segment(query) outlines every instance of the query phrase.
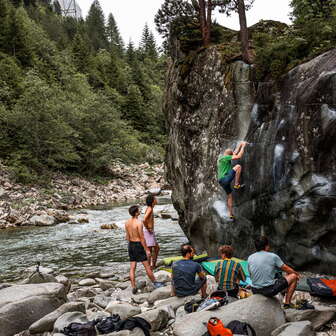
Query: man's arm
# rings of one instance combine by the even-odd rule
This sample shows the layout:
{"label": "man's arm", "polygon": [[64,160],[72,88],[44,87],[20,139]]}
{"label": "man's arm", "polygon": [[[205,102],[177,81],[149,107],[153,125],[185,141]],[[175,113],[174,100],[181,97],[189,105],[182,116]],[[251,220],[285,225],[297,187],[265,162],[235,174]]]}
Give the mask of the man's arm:
{"label": "man's arm", "polygon": [[245,282],[246,280],[246,276],[241,266],[239,264],[240,268],[239,266],[239,273],[238,271],[240,279],[241,280]]}
{"label": "man's arm", "polygon": [[140,241],[147,254],[150,255],[150,251],[146,243],[144,236],[143,230],[143,226],[142,222],[138,221],[138,231],[140,239]]}
{"label": "man's arm", "polygon": [[298,276],[299,276],[301,275],[292,268],[285,264],[283,264],[283,267],[282,265],[281,270],[288,274],[294,274]]}
{"label": "man's arm", "polygon": [[233,154],[235,155],[239,155],[238,154],[240,151],[243,143],[241,142],[238,146],[236,150],[235,150]]}
{"label": "man's arm", "polygon": [[235,152],[233,156],[232,155],[232,160],[236,160],[241,158],[243,156],[245,147],[247,144],[246,142],[242,142],[239,147],[239,151],[236,155]]}

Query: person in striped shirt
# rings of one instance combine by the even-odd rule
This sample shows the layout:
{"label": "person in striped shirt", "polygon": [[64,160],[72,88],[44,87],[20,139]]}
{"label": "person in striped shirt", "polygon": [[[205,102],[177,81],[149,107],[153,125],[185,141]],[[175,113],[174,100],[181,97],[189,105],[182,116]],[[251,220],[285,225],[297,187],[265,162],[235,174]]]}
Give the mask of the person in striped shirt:
{"label": "person in striped shirt", "polygon": [[232,246],[228,245],[224,245],[219,248],[219,254],[222,260],[217,263],[215,270],[215,277],[218,284],[218,291],[222,291],[226,292],[228,296],[237,298],[239,291],[239,284],[240,280],[245,281],[246,277],[240,264],[232,259],[233,254],[233,250]]}

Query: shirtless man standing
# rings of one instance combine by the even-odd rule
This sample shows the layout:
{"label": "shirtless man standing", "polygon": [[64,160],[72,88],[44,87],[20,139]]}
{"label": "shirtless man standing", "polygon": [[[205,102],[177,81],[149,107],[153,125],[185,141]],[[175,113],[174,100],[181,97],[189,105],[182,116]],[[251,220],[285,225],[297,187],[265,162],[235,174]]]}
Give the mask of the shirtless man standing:
{"label": "shirtless man standing", "polygon": [[144,266],[148,277],[152,281],[155,288],[163,287],[165,285],[161,282],[157,282],[147,259],[150,258],[150,251],[144,239],[143,226],[142,222],[138,220],[140,213],[139,206],[131,206],[129,209],[129,213],[132,218],[128,220],[125,224],[126,234],[126,238],[129,242],[128,246],[128,250],[130,261],[130,279],[132,287],[132,293],[136,294],[137,290],[135,280],[135,273],[137,262],[141,262]]}
{"label": "shirtless man standing", "polygon": [[143,219],[144,227],[144,235],[146,242],[147,245],[150,250],[151,254],[151,256],[149,259],[149,263],[152,269],[156,268],[156,264],[160,248],[158,243],[157,242],[154,230],[154,210],[153,212],[154,207],[157,203],[157,199],[152,195],[148,195],[146,199],[146,202],[147,208],[145,212],[144,221]]}

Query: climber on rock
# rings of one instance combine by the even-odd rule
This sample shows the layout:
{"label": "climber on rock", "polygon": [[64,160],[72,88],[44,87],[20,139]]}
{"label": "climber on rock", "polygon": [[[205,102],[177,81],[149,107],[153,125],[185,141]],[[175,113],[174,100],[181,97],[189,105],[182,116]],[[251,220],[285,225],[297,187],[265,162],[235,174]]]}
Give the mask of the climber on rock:
{"label": "climber on rock", "polygon": [[232,160],[236,160],[242,158],[244,151],[247,142],[241,142],[235,152],[230,148],[226,149],[223,153],[219,158],[217,163],[218,169],[218,177],[219,183],[225,191],[227,195],[227,204],[230,218],[234,220],[233,209],[233,198],[232,193],[233,191],[231,185],[232,181],[235,180],[234,187],[232,187],[236,190],[238,190],[242,187],[240,183],[241,169],[242,171],[241,165],[238,164],[232,167]]}

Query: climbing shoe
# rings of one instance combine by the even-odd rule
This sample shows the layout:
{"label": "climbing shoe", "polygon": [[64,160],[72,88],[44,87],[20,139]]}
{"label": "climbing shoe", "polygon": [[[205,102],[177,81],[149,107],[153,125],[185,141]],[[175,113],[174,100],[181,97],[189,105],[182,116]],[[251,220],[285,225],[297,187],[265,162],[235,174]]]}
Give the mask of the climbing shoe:
{"label": "climbing shoe", "polygon": [[297,307],[298,305],[297,309],[300,310],[313,310],[316,308],[305,299],[298,302],[297,303]]}
{"label": "climbing shoe", "polygon": [[235,184],[233,188],[236,190],[239,190],[245,187],[245,185],[243,185],[237,184],[236,186]]}
{"label": "climbing shoe", "polygon": [[152,283],[154,284],[152,285],[156,288],[155,289],[163,287],[165,287],[165,283],[156,281]]}
{"label": "climbing shoe", "polygon": [[298,309],[298,305],[296,305],[291,303],[289,304],[284,304],[284,309]]}
{"label": "climbing shoe", "polygon": [[229,217],[231,220],[235,220],[235,216],[231,215],[233,216],[229,216]]}
{"label": "climbing shoe", "polygon": [[133,295],[137,294],[138,289],[136,288],[132,288],[132,293]]}

